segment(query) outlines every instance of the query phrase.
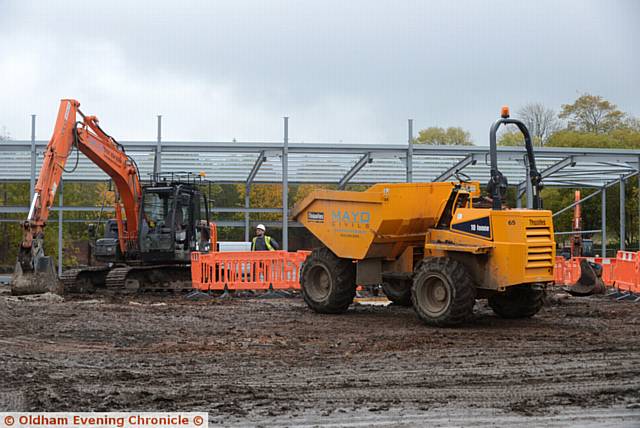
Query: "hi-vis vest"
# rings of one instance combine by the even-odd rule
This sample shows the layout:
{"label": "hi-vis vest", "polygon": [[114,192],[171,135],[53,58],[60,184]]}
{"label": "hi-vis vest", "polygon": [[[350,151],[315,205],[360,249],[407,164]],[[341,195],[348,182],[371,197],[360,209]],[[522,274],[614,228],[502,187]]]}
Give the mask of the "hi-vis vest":
{"label": "hi-vis vest", "polygon": [[[274,251],[274,249],[272,245],[271,244],[271,237],[265,235],[264,238],[267,249],[271,251]],[[253,238],[252,242],[251,251],[255,251],[256,242],[258,237],[257,236]]]}

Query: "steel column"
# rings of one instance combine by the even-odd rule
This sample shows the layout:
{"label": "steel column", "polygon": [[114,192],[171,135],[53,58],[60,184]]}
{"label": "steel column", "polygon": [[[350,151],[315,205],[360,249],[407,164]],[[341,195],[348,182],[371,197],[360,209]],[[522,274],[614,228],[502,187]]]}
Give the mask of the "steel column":
{"label": "steel column", "polygon": [[[245,235],[244,233],[245,238],[245,242],[250,240],[250,214],[247,210],[245,213],[244,223]],[[252,185],[248,184],[245,187],[245,208],[248,209],[250,208],[250,194],[251,186]]]}
{"label": "steel column", "polygon": [[626,202],[625,187],[624,177],[622,176],[619,183],[620,187],[620,250],[625,250],[625,242],[626,232],[625,228],[626,224],[625,223],[626,218],[625,206]]}
{"label": "steel column", "polygon": [[288,123],[289,117],[284,117],[284,137],[282,155],[282,232],[282,249],[288,252],[288,142],[289,137],[288,134]]}
{"label": "steel column", "polygon": [[606,257],[607,245],[607,231],[606,226],[607,228],[606,221],[607,216],[606,209],[606,187],[603,187],[601,191],[601,228],[602,232],[601,255],[602,257]]}
{"label": "steel column", "polygon": [[413,132],[413,119],[408,119],[408,146],[406,160],[406,181],[409,183],[413,182],[413,139],[414,141]]}
{"label": "steel column", "polygon": [[157,138],[156,151],[154,163],[154,174],[159,174],[162,172],[161,165],[161,155],[162,149],[161,145],[162,127],[162,115],[157,115]]}
{"label": "steel column", "polygon": [[35,142],[36,132],[35,128],[36,124],[36,115],[32,113],[31,118],[31,158],[30,181],[30,196],[29,201],[33,200],[35,190],[35,186],[36,182],[35,183],[36,165],[36,149]]}
{"label": "steel column", "polygon": [[523,190],[521,191],[519,187],[516,190],[516,208],[522,208],[522,196],[523,196],[525,191]]}
{"label": "steel column", "polygon": [[[62,275],[63,249],[63,211],[61,208],[58,213],[58,276]],[[60,179],[60,183],[58,188],[59,202],[59,207],[62,208],[63,206],[63,189],[64,185],[63,179]]]}

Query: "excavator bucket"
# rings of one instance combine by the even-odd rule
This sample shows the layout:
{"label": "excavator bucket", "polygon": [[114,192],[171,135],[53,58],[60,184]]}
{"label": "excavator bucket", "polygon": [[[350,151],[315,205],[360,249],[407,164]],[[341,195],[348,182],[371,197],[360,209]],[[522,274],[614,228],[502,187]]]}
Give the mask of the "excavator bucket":
{"label": "excavator bucket", "polygon": [[19,260],[15,268],[11,283],[11,293],[14,295],[19,295],[40,294],[49,292],[61,294],[62,286],[58,279],[55,269],[53,258],[48,256],[42,256],[34,259],[32,270],[25,270]]}
{"label": "excavator bucket", "polygon": [[563,289],[573,296],[582,297],[597,294],[604,294],[605,290],[605,286],[602,277],[602,266],[596,263],[590,262],[586,259],[581,259],[580,266],[581,274],[576,284]]}

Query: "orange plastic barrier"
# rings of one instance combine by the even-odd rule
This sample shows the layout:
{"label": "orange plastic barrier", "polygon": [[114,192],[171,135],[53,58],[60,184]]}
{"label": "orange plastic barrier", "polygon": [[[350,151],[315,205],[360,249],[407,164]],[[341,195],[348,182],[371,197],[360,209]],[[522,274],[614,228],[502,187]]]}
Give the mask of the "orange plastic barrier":
{"label": "orange plastic barrier", "polygon": [[616,265],[613,277],[614,281],[614,285],[616,288],[634,293],[640,292],[640,252],[636,252],[618,251],[616,259]]}
{"label": "orange plastic barrier", "polygon": [[225,287],[229,290],[266,290],[270,288],[277,289],[300,289],[299,281],[301,268],[310,251],[289,252],[285,251],[255,251],[253,252],[219,252],[203,253],[193,252],[191,256],[192,287],[201,291],[218,290],[223,291]]}
{"label": "orange plastic barrier", "polygon": [[555,260],[554,273],[554,283],[557,284],[564,284],[564,272],[566,259],[564,257],[560,256],[556,256]]}
{"label": "orange plastic barrier", "polygon": [[[620,290],[635,293],[640,293],[640,252],[617,251],[616,258],[590,257],[586,257],[587,260],[600,264],[603,268],[602,277],[604,283],[608,286],[612,286]],[[569,260],[565,260],[561,257],[557,257],[555,264],[555,271],[554,275],[555,283],[559,285],[568,285],[575,284],[578,280],[580,276],[580,262],[584,257],[576,257]]]}

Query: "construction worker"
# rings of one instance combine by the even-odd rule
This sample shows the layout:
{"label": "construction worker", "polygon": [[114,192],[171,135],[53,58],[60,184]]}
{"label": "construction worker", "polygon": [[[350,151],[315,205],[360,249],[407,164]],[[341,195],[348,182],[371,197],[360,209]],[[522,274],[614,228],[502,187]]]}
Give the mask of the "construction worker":
{"label": "construction worker", "polygon": [[266,229],[263,224],[259,224],[256,228],[256,235],[253,239],[251,249],[253,251],[272,251],[280,249],[279,245],[276,240],[269,236],[265,235]]}

